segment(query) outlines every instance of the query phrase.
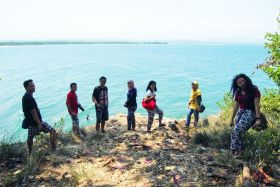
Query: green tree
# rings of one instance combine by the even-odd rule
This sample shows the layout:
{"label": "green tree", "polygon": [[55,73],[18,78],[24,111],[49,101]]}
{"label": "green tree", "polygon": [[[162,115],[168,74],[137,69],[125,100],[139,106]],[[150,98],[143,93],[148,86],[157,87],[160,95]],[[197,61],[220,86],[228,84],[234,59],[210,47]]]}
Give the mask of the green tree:
{"label": "green tree", "polygon": [[[277,30],[274,34],[272,33],[267,33],[265,37],[266,41],[265,43],[265,47],[268,49],[268,53],[271,55],[267,58],[265,63],[258,66],[258,68],[262,69],[278,86],[279,88],[280,86],[280,33],[277,32]],[[278,31],[280,31],[280,13],[277,19],[278,25]]]}

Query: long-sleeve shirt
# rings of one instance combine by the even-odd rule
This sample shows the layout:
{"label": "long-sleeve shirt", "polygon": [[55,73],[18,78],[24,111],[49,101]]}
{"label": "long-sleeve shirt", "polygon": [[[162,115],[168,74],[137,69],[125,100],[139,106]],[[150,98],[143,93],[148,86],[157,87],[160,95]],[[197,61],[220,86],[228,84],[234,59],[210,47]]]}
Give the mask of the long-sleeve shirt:
{"label": "long-sleeve shirt", "polygon": [[133,106],[137,106],[136,98],[137,96],[137,89],[135,88],[130,89],[128,90],[127,97],[126,106],[130,107]]}

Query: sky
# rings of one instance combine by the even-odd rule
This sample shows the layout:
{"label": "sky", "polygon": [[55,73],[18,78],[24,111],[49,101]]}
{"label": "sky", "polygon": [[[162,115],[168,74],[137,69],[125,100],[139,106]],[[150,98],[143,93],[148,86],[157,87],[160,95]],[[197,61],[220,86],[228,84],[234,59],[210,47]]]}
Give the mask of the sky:
{"label": "sky", "polygon": [[280,12],[280,0],[0,0],[0,40],[107,40],[153,40],[164,41],[175,40],[190,41],[188,40],[201,41],[208,41],[249,42],[263,42],[265,33],[277,31],[277,16]]}

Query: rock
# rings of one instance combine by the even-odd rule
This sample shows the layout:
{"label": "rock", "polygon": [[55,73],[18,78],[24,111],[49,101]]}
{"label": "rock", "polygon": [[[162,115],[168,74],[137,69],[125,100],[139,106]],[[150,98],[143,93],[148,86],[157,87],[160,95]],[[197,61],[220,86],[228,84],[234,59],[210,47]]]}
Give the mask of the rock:
{"label": "rock", "polygon": [[19,174],[22,170],[23,169],[21,169],[20,169],[16,171],[12,174],[15,175]]}
{"label": "rock", "polygon": [[205,127],[209,126],[209,122],[207,118],[203,118],[202,121],[202,126]]}
{"label": "rock", "polygon": [[30,175],[29,174],[28,179],[30,179],[31,180],[35,178],[34,176]]}
{"label": "rock", "polygon": [[175,170],[176,167],[174,166],[165,166],[164,170],[165,168],[165,171],[171,171]]}

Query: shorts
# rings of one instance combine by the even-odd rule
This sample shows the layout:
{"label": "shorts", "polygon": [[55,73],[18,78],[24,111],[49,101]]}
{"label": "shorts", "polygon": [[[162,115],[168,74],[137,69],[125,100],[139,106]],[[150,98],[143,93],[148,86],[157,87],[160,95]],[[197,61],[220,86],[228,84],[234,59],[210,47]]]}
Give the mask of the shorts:
{"label": "shorts", "polygon": [[33,138],[35,136],[40,134],[40,132],[48,133],[55,130],[53,127],[52,127],[47,123],[42,121],[42,125],[43,129],[42,130],[38,130],[40,129],[36,126],[31,126],[31,124],[28,128],[28,136],[29,138]]}
{"label": "shorts", "polygon": [[96,117],[97,123],[104,122],[108,120],[109,118],[108,110],[108,106],[104,107],[96,108]]}
{"label": "shorts", "polygon": [[77,115],[75,116],[71,115],[72,123],[75,127],[78,127],[79,125],[79,119]]}

